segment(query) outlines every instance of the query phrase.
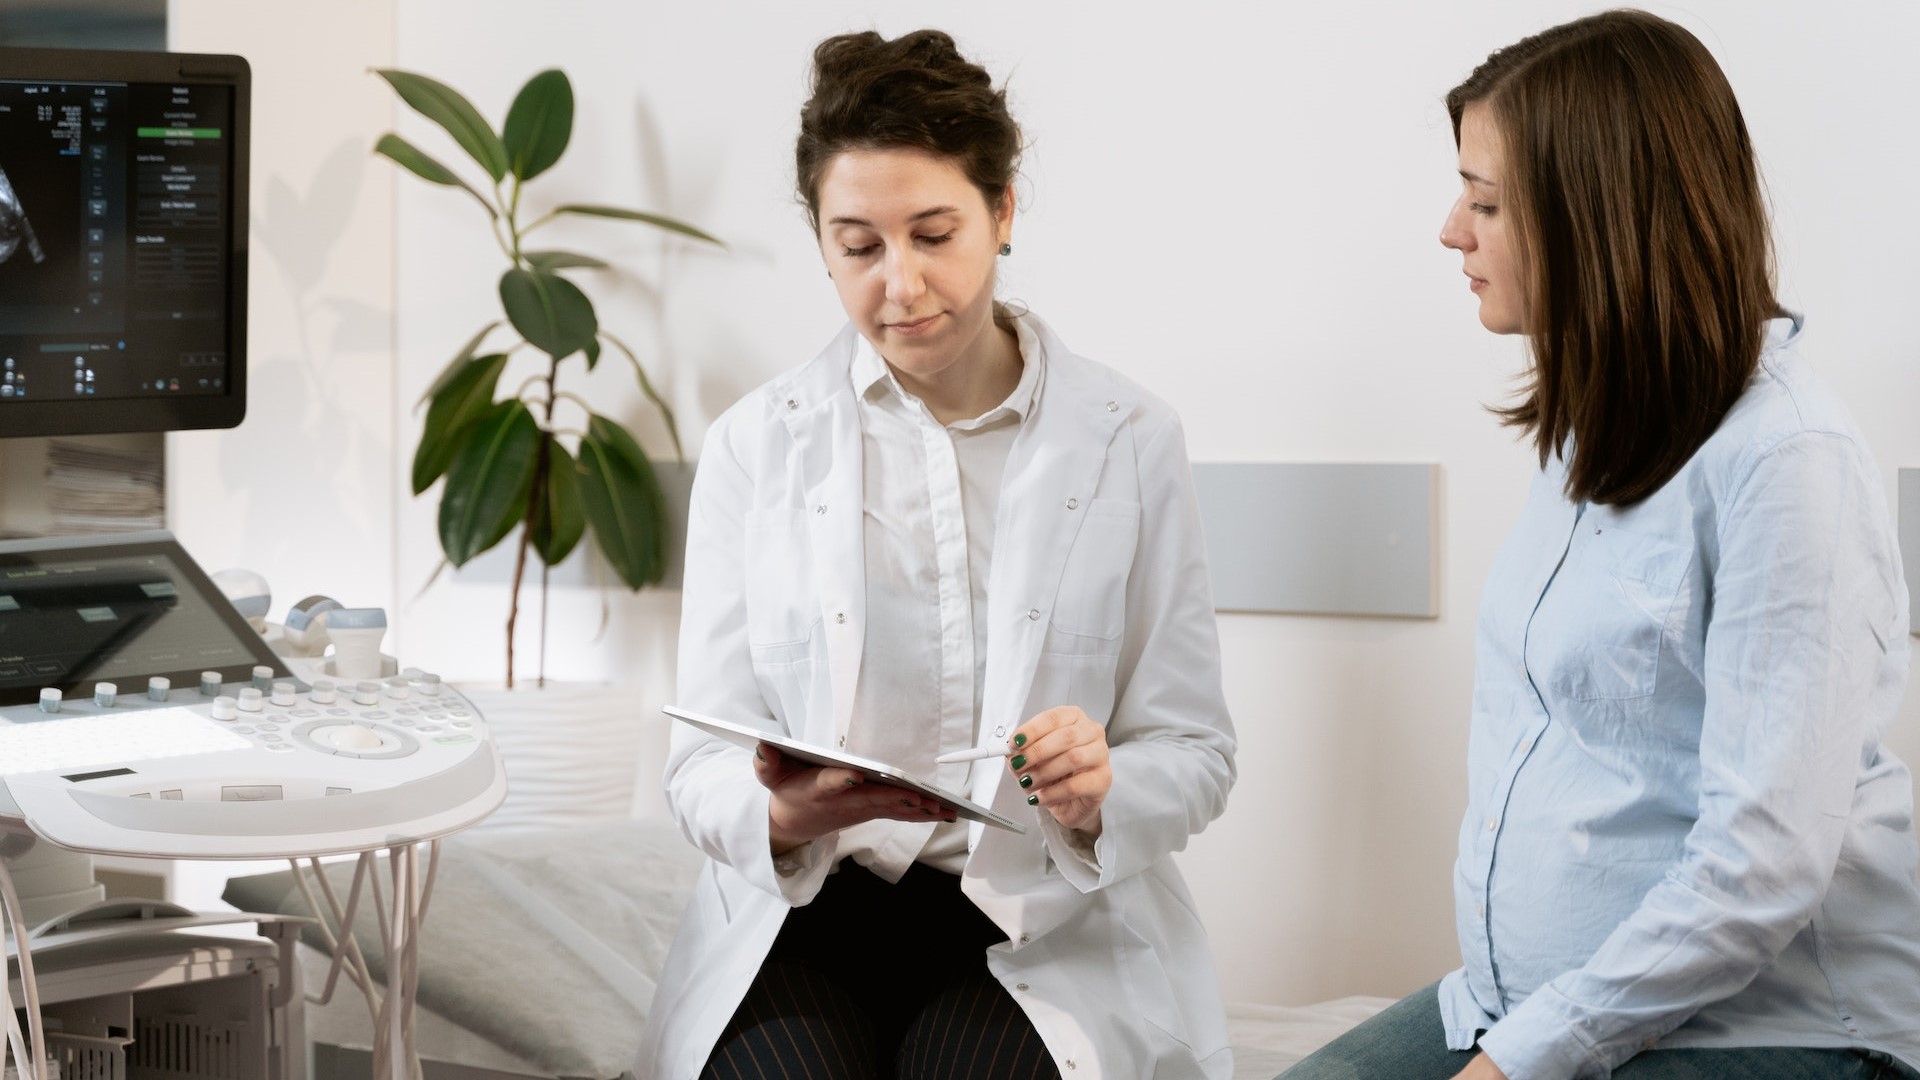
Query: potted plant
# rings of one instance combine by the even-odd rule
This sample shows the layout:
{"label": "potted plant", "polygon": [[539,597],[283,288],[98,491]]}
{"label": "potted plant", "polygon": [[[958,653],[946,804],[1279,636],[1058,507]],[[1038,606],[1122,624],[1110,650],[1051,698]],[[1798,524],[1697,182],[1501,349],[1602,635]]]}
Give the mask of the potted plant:
{"label": "potted plant", "polygon": [[[506,264],[496,286],[504,318],[488,322],[460,349],[422,398],[426,420],[410,473],[416,496],[442,482],[437,531],[446,561],[458,568],[519,530],[507,615],[506,688],[514,686],[514,633],[529,554],[542,563],[542,578],[589,534],[620,581],[632,590],[660,580],[666,567],[666,506],[654,468],[636,438],[622,424],[594,410],[580,392],[561,388],[563,373],[578,380],[597,368],[608,346],[625,360],[645,397],[662,413],[677,458],[683,458],[672,410],[658,394],[633,349],[600,326],[593,303],[567,274],[610,269],[590,254],[529,248],[527,237],[560,217],[577,216],[642,223],[708,244],[722,243],[694,226],[661,215],[618,207],[567,203],[526,220],[522,197],[526,184],[555,165],[570,142],[575,99],[568,77],[556,68],[536,75],[518,92],[498,133],[462,94],[431,78],[393,69],[377,70],[403,102],[444,129],[491,183],[474,184],[396,134],[384,134],[373,149],[430,183],[465,191],[483,208]],[[544,370],[501,397],[499,383],[511,357],[525,348],[544,355]]]}

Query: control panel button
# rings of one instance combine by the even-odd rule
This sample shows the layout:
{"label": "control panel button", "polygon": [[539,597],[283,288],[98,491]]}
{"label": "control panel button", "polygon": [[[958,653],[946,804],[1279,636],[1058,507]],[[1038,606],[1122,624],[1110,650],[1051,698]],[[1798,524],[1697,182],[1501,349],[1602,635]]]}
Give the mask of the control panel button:
{"label": "control panel button", "polygon": [[274,672],[272,667],[264,665],[257,665],[252,668],[252,686],[264,692],[269,689],[273,680]]}
{"label": "control panel button", "polygon": [[221,799],[225,802],[237,802],[270,801],[283,799],[283,790],[281,785],[263,785],[224,785],[221,789]]}
{"label": "control panel button", "polygon": [[41,711],[48,713],[56,713],[60,711],[63,698],[62,690],[52,687],[47,687],[40,690],[38,706]]}
{"label": "control panel button", "polygon": [[234,721],[237,716],[237,700],[233,697],[224,695],[215,698],[211,708],[212,719],[219,721]]}
{"label": "control panel button", "polygon": [[216,697],[222,693],[223,685],[223,677],[218,671],[203,671],[200,675],[200,691],[203,696]]}
{"label": "control panel button", "polygon": [[336,685],[330,680],[318,679],[313,682],[309,699],[316,704],[328,705],[334,703],[336,699]]}
{"label": "control panel button", "polygon": [[353,700],[355,704],[364,705],[376,705],[380,699],[380,683],[362,680],[356,684],[353,694]]}
{"label": "control panel button", "polygon": [[147,696],[150,700],[158,702],[165,702],[170,694],[171,684],[169,678],[162,676],[155,676],[148,679]]}
{"label": "control panel button", "polygon": [[271,703],[277,706],[290,706],[296,703],[296,684],[288,680],[276,680],[271,687]]}
{"label": "control panel button", "polygon": [[440,676],[432,673],[425,673],[419,679],[419,688],[422,693],[429,696],[435,696],[441,693],[442,687]]}
{"label": "control panel button", "polygon": [[95,684],[93,694],[94,704],[100,707],[109,708],[116,704],[118,696],[118,689],[115,683],[102,681]]}
{"label": "control panel button", "polygon": [[262,712],[264,708],[264,696],[262,690],[256,687],[251,686],[240,689],[237,700],[239,710],[243,712],[254,713]]}

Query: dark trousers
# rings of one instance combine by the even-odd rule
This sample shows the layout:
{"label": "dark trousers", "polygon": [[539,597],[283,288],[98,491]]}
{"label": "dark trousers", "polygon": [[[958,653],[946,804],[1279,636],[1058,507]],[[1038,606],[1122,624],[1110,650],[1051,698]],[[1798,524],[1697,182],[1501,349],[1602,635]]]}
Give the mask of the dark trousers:
{"label": "dark trousers", "polygon": [[809,905],[793,909],[749,991],[714,1048],[702,1077],[714,1080],[836,1080],[1004,1078],[1058,1080],[1060,1075],[1030,1021],[986,968],[984,949],[1006,938],[961,892],[957,877],[917,863],[894,885],[851,862],[844,862]]}

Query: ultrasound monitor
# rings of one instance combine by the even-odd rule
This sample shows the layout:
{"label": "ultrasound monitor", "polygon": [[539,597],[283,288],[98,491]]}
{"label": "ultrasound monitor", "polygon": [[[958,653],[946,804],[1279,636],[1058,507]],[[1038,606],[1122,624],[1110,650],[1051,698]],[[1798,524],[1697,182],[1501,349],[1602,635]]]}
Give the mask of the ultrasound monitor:
{"label": "ultrasound monitor", "polygon": [[249,67],[241,57],[216,55],[0,48],[0,437],[235,427],[245,413]]}

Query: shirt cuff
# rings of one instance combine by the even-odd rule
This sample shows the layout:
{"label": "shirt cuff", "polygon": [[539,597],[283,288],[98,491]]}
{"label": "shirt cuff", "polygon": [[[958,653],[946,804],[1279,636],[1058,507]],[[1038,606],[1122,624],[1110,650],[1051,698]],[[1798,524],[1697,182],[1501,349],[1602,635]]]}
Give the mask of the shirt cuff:
{"label": "shirt cuff", "polygon": [[791,906],[803,906],[811,902],[818,893],[837,859],[837,836],[826,836],[806,843],[773,858],[774,879],[784,900]]}
{"label": "shirt cuff", "polygon": [[1083,893],[1090,892],[1106,884],[1104,868],[1112,863],[1111,828],[1104,829],[1098,839],[1082,831],[1065,828],[1044,811],[1039,816],[1048,851],[1061,875]]}
{"label": "shirt cuff", "polygon": [[1511,1080],[1607,1080],[1612,1071],[1597,1048],[1587,1043],[1566,1018],[1553,1008],[1554,990],[1544,986],[1481,1035],[1478,1047]]}

